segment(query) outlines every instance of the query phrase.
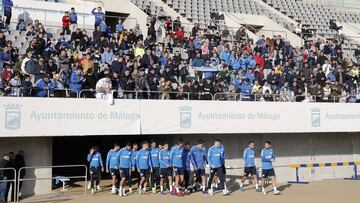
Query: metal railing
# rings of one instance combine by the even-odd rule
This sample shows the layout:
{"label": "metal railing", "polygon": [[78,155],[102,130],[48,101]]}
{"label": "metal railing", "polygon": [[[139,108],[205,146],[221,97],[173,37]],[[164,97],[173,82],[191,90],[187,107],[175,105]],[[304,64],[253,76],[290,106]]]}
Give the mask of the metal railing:
{"label": "metal railing", "polygon": [[17,200],[17,192],[18,190],[16,178],[17,177],[17,173],[15,168],[0,168],[0,171],[13,171],[14,175],[14,179],[10,179],[10,180],[8,179],[4,180],[0,180],[0,184],[6,182],[6,183],[9,182],[13,182],[14,184],[12,190],[16,190],[11,192],[13,193],[12,194],[14,195],[14,200]]}
{"label": "metal railing", "polygon": [[[331,103],[347,103],[347,97],[339,96],[330,96],[324,97],[320,95],[293,95],[287,96],[284,94],[247,94],[236,92],[217,92],[213,94],[208,92],[193,92],[171,91],[151,91],[143,90],[145,91],[137,90],[111,90],[112,94],[114,95],[114,99],[142,99],[165,100],[205,100],[228,101],[245,101],[268,102],[305,102],[320,103],[324,102]],[[96,89],[84,89],[79,92],[75,92],[70,89],[46,89],[34,87],[26,90],[29,91],[28,95],[24,95],[24,88],[12,88],[19,92],[16,95],[12,94],[4,95],[10,97],[23,97],[27,96],[32,97],[37,97],[34,92],[41,90],[42,91],[46,90],[46,95],[42,97],[52,98],[50,97],[63,98],[96,98]]]}
{"label": "metal railing", "polygon": [[[24,167],[20,168],[18,172],[17,187],[17,193],[19,193],[19,188],[20,182],[28,181],[47,180],[55,180],[56,178],[57,177],[53,177],[35,178],[20,178],[21,176],[21,172],[25,170],[26,169],[45,169],[64,168],[80,168],[80,167],[85,169],[85,175],[83,176],[67,176],[68,179],[84,179],[84,195],[87,195],[87,181],[88,169],[86,165],[58,165],[56,166],[36,166]],[[17,194],[16,194],[16,200],[18,203],[19,199],[19,195]]]}

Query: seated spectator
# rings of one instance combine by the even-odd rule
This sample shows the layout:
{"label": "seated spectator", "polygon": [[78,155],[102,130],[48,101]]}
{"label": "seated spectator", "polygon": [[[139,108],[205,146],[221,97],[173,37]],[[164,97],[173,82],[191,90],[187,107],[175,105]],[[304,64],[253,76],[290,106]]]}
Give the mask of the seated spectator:
{"label": "seated spectator", "polygon": [[156,14],[156,18],[160,20],[165,20],[166,18],[166,14],[162,6],[160,6]]}
{"label": "seated spectator", "polygon": [[50,80],[50,76],[49,74],[45,74],[44,73],[43,78],[39,79],[35,84],[35,90],[34,88],[35,94],[35,96],[40,97],[44,97],[49,96],[50,92],[55,89],[55,84]]}
{"label": "seated spectator", "polygon": [[24,19],[19,19],[17,25],[16,26],[16,30],[21,31],[19,32],[26,31],[26,27]]}

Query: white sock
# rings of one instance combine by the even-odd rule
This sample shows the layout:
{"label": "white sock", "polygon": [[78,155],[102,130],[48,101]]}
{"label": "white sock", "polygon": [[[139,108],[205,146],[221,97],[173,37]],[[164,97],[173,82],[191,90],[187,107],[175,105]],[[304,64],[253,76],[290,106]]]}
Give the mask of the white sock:
{"label": "white sock", "polygon": [[153,188],[156,188],[156,184],[155,182]]}
{"label": "white sock", "polygon": [[143,191],[146,192],[146,187],[145,188],[144,186]]}
{"label": "white sock", "polygon": [[125,195],[125,189],[124,187],[122,191],[123,193],[121,194]]}
{"label": "white sock", "polygon": [[176,187],[176,192],[179,193],[180,191],[178,187]]}
{"label": "white sock", "polygon": [[256,189],[260,188],[259,187],[259,185],[257,184],[255,184]]}
{"label": "white sock", "polygon": [[142,187],[140,185],[138,189],[139,190],[141,191]]}
{"label": "white sock", "polygon": [[265,191],[265,188],[263,186],[262,191]]}
{"label": "white sock", "polygon": [[276,187],[273,188],[275,192],[276,190],[277,192],[277,188]]}
{"label": "white sock", "polygon": [[243,183],[244,182],[240,181],[240,187],[243,187]]}
{"label": "white sock", "polygon": [[163,192],[163,186],[161,184],[160,189],[160,191]]}
{"label": "white sock", "polygon": [[122,188],[124,187],[120,186],[119,191],[119,193],[124,194],[122,193],[123,189]]}
{"label": "white sock", "polygon": [[170,192],[172,192],[173,188],[172,186],[168,187],[170,188]]}
{"label": "white sock", "polygon": [[202,191],[205,191],[206,189],[206,187],[204,186],[202,186]]}
{"label": "white sock", "polygon": [[225,182],[224,185],[224,190],[227,190],[227,187]]}

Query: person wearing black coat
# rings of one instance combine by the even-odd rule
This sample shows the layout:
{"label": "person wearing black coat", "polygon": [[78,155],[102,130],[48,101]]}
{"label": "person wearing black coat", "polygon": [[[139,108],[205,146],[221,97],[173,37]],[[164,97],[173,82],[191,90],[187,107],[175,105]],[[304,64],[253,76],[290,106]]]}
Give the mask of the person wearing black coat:
{"label": "person wearing black coat", "polygon": [[90,90],[94,91],[93,92],[89,91],[86,91],[80,95],[81,97],[90,98],[94,98],[94,94],[96,85],[96,78],[93,73],[93,71],[90,67],[90,69],[88,69],[86,73],[83,77],[84,77],[83,84],[83,89]]}
{"label": "person wearing black coat", "polygon": [[[14,167],[17,172],[17,174],[19,174],[19,170],[24,167],[26,166],[25,161],[24,155],[24,151],[20,150],[16,156],[15,157],[14,163]],[[26,173],[26,170],[24,169],[22,169],[20,175],[20,179],[23,179]],[[22,186],[23,182],[24,181],[20,181],[19,184],[19,191],[21,191]],[[21,192],[16,192],[17,195],[18,193],[20,197],[21,196]],[[18,177],[15,178],[18,179]],[[17,191],[17,187],[16,190]]]}
{"label": "person wearing black coat", "polygon": [[77,27],[76,31],[71,34],[71,42],[74,43],[74,48],[75,48],[80,45],[80,42],[83,37],[83,35],[80,29],[78,28]]}

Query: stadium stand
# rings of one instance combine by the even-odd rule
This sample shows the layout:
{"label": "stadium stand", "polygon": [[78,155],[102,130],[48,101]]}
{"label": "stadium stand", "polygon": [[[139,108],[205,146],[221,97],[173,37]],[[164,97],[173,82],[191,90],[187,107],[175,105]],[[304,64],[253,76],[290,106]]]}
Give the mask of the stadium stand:
{"label": "stadium stand", "polygon": [[[1,24],[3,32],[0,36],[2,50],[0,54],[0,61],[3,66],[1,76],[1,91],[3,96],[21,96],[94,97],[95,93],[108,93],[112,91],[115,98],[184,99],[266,101],[310,101],[355,102],[359,100],[359,54],[358,43],[347,38],[342,39],[335,22],[339,21],[354,22],[359,19],[359,14],[337,12],[315,16],[314,13],[329,13],[330,9],[320,4],[310,4],[299,1],[291,1],[269,0],[265,2],[282,13],[273,12],[255,0],[233,1],[166,1],[165,3],[184,17],[193,22],[194,26],[182,22],[160,8],[162,2],[133,0],[133,2],[148,15],[147,31],[136,28],[124,27],[122,20],[115,28],[106,25],[105,14],[94,10],[96,29],[90,28],[68,31],[72,23],[68,12],[59,21],[62,27],[44,25],[36,19],[31,23],[20,18],[17,24],[4,25],[5,16]],[[249,37],[246,32],[246,28],[240,28],[231,35],[222,18],[221,12],[246,13],[256,15],[264,15],[304,38],[304,46],[300,47],[293,46],[281,36],[262,36],[256,40]],[[311,31],[317,27],[314,36],[309,37],[299,28],[289,26],[287,19],[292,18],[303,25],[310,25]],[[351,58],[342,52],[349,48],[353,50]],[[328,23],[334,19],[335,28]],[[209,24],[212,28],[204,26]]]}

